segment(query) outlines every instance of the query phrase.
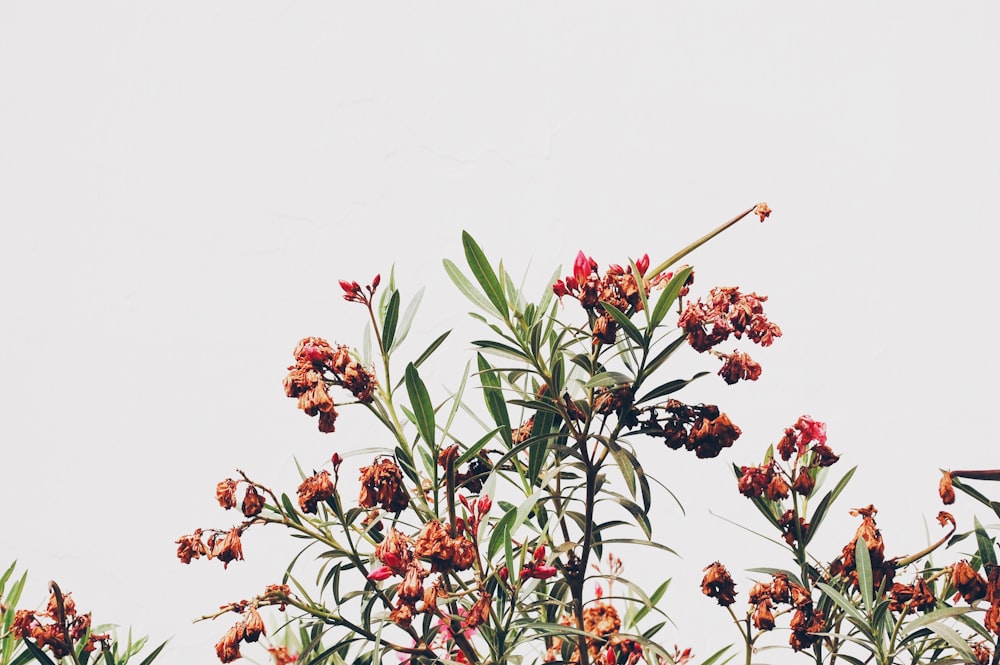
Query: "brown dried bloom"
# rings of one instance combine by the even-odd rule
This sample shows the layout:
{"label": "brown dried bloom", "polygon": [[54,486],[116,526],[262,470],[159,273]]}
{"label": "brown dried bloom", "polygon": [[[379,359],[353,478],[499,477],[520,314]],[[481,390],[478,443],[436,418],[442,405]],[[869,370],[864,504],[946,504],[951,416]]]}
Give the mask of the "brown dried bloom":
{"label": "brown dried bloom", "polygon": [[409,503],[409,496],[403,484],[403,474],[399,466],[392,460],[388,458],[374,461],[372,466],[361,467],[360,472],[361,490],[359,500],[359,505],[364,508],[372,508],[379,504],[384,510],[391,512],[399,512],[405,509]]}
{"label": "brown dried bloom", "polygon": [[778,326],[768,321],[763,309],[763,304],[768,298],[754,294],[742,294],[737,287],[715,287],[709,293],[707,302],[697,301],[688,303],[676,324],[686,333],[689,344],[699,352],[704,352],[725,341],[732,335],[739,339],[746,335],[752,342],[765,346],[771,345],[774,339],[782,334]]}
{"label": "brown dried bloom", "polygon": [[775,627],[775,622],[771,604],[769,600],[765,599],[758,602],[753,613],[752,619],[754,627],[759,630],[770,631]]}
{"label": "brown dried bloom", "polygon": [[253,485],[249,485],[243,500],[241,507],[244,516],[248,517],[253,517],[257,515],[262,511],[264,504],[264,500],[263,496],[259,494]]}
{"label": "brown dried bloom", "polygon": [[986,579],[971,566],[967,560],[961,560],[952,567],[951,582],[965,601],[970,604],[986,596],[987,586]]}
{"label": "brown dried bloom", "polygon": [[599,637],[596,638],[587,638],[588,650],[592,658],[596,659],[608,637],[612,636],[619,632],[621,627],[621,620],[615,607],[610,603],[602,601],[583,609],[584,630]]}
{"label": "brown dried bloom", "polygon": [[375,548],[375,555],[380,561],[391,569],[396,575],[403,575],[413,557],[409,538],[393,527],[389,533]]}
{"label": "brown dried bloom", "polygon": [[222,663],[229,663],[241,658],[239,644],[245,634],[245,628],[243,623],[239,622],[228,630],[215,646],[216,652],[218,657]]}
{"label": "brown dried bloom", "polygon": [[390,620],[407,630],[412,624],[412,619],[415,613],[415,609],[413,605],[401,599],[397,603],[396,607],[390,612]]}
{"label": "brown dried bloom", "polygon": [[760,221],[762,222],[770,215],[772,211],[769,207],[767,203],[761,202],[754,207],[753,213],[759,216]]}
{"label": "brown dried bloom", "polygon": [[489,613],[493,596],[482,591],[481,593],[464,618],[463,623],[466,630],[472,630],[485,623],[489,618]]}
{"label": "brown dried bloom", "polygon": [[237,482],[231,478],[227,478],[217,484],[216,493],[216,497],[221,507],[227,510],[236,506],[235,494],[237,487]]}
{"label": "brown dried bloom", "polygon": [[824,616],[821,611],[813,611],[811,607],[796,610],[790,623],[791,633],[789,642],[794,651],[800,651],[813,645],[820,637],[812,633],[823,631],[825,627]]}
{"label": "brown dried bloom", "polygon": [[233,527],[222,540],[217,540],[214,544],[212,551],[212,556],[223,562],[224,568],[228,568],[228,563],[234,560],[244,560],[240,537],[240,529],[237,527]]}
{"label": "brown dried bloom", "polygon": [[802,496],[808,496],[812,493],[815,486],[815,481],[808,468],[803,466],[799,468],[792,486],[793,491]]}
{"label": "brown dried bloom", "polygon": [[266,630],[265,625],[259,613],[255,607],[251,607],[248,611],[248,615],[245,624],[245,636],[244,638],[246,642],[256,642],[262,634],[266,636]]}
{"label": "brown dried bloom", "polygon": [[732,385],[741,380],[747,380],[756,381],[760,376],[762,372],[762,368],[760,364],[753,360],[748,354],[735,351],[731,354],[726,354],[720,355],[724,362],[718,373],[724,379],[727,384]]}
{"label": "brown dried bloom", "polygon": [[719,605],[726,606],[733,604],[735,601],[735,585],[733,579],[726,569],[725,566],[718,562],[714,562],[705,568],[706,573],[702,582],[702,592],[706,595],[716,599]]}
{"label": "brown dried bloom", "polygon": [[440,522],[435,520],[427,523],[416,537],[413,548],[416,556],[429,560],[433,571],[465,570],[472,566],[475,559],[475,548],[471,541],[463,535],[452,538],[449,532]]}
{"label": "brown dried bloom", "polygon": [[185,564],[189,564],[191,560],[200,558],[202,555],[209,556],[210,552],[201,539],[203,531],[199,528],[191,535],[182,536],[179,540],[175,541],[178,544],[177,555],[181,562]]}
{"label": "brown dried bloom", "polygon": [[936,604],[936,599],[923,578],[919,576],[910,586],[895,582],[890,589],[890,610],[900,612],[908,605],[909,609],[921,611],[933,610]]}
{"label": "brown dried bloom", "polygon": [[985,641],[980,641],[972,645],[973,654],[977,661],[978,665],[989,665],[992,661],[992,651]]}
{"label": "brown dried bloom", "polygon": [[953,487],[951,472],[945,471],[939,483],[939,494],[942,500],[945,505],[949,505],[954,504],[956,497]]}
{"label": "brown dried bloom", "polygon": [[299,497],[299,506],[304,513],[317,514],[319,501],[325,501],[333,496],[335,487],[326,469],[310,477],[305,479],[297,489],[297,493]]}
{"label": "brown dried bloom", "polygon": [[398,586],[397,593],[399,598],[412,603],[417,600],[422,599],[424,595],[423,580],[429,573],[417,562],[411,562],[405,572],[404,579]]}

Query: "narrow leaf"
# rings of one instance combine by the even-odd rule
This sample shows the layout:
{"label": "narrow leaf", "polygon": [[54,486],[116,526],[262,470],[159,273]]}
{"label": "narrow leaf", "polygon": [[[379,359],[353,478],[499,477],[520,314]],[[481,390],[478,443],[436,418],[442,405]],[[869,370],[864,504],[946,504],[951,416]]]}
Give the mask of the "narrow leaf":
{"label": "narrow leaf", "polygon": [[651,316],[650,328],[657,328],[677,298],[679,293],[691,272],[692,268],[688,267],[681,270],[674,275],[658,299]]}
{"label": "narrow leaf", "polygon": [[460,291],[471,301],[485,311],[498,317],[499,313],[489,300],[483,296],[452,261],[444,259],[443,263],[446,272]]}
{"label": "narrow leaf", "polygon": [[391,295],[386,310],[382,328],[382,340],[383,348],[387,350],[392,348],[398,323],[400,303],[400,296],[398,291],[394,290]]}
{"label": "narrow leaf", "polygon": [[856,568],[859,584],[866,613],[871,616],[872,612],[873,594],[873,582],[871,561],[867,545],[864,538],[859,536],[856,541],[855,554]]}
{"label": "narrow leaf", "polygon": [[435,432],[435,413],[428,392],[414,364],[410,363],[405,369],[405,383],[418,430],[422,438],[430,446],[434,446]]}
{"label": "narrow leaf", "polygon": [[473,275],[476,279],[495,309],[506,319],[508,314],[508,308],[506,298],[502,287],[496,275],[483,252],[479,246],[468,232],[463,231],[462,237],[466,258]]}
{"label": "narrow leaf", "polygon": [[608,302],[599,301],[603,308],[612,316],[624,333],[638,345],[642,345],[644,341],[643,335],[626,314]]}

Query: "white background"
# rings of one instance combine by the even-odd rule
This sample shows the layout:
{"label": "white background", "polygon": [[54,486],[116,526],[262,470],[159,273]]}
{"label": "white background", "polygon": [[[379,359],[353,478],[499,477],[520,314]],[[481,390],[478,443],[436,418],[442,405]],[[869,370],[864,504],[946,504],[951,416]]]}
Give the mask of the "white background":
{"label": "white background", "polygon": [[[626,559],[626,574],[651,587],[662,575],[675,577],[663,607],[678,623],[663,640],[693,647],[701,657],[738,638],[722,610],[697,592],[702,566],[720,558],[748,589],[743,567],[788,564],[778,550],[709,514],[752,520],[749,503],[737,494],[727,463],[751,464],[804,412],[829,423],[830,445],[859,473],[830,519],[816,553],[831,559],[854,532],[847,508],[875,502],[890,556],[913,552],[936,532],[938,468],[993,467],[995,450],[996,192],[1000,174],[998,9],[994,3],[485,3],[125,2],[51,3],[4,0],[0,6],[0,432],[1,564],[15,559],[31,573],[25,602],[44,602],[46,580],[57,579],[98,622],[119,622],[158,641],[172,636],[166,663],[208,663],[229,619],[192,625],[191,619],[276,582],[292,550],[282,534],[248,533],[245,562],[178,564],[173,540],[199,526],[227,526],[232,519],[214,503],[214,485],[238,468],[290,492],[297,482],[293,459],[317,468],[332,454],[386,442],[361,409],[343,409],[336,435],[321,435],[282,393],[281,380],[297,339],[310,334],[353,345],[361,342],[362,311],[340,300],[337,278],[365,281],[394,265],[405,296],[427,288],[410,353],[444,329],[459,329],[424,376],[437,399],[456,386],[477,329],[440,265],[445,256],[460,262],[462,228],[540,293],[552,271],[583,249],[604,265],[648,252],[655,263],[727,218],[763,199],[776,211],[764,225],[748,219],[694,256],[697,294],[727,283],[770,296],[768,311],[786,336],[755,356],[765,367],[760,382],[731,387],[710,376],[679,397],[719,403],[743,429],[744,437],[718,460],[705,462],[650,441],[642,459],[683,499],[686,518],[663,499],[654,519],[659,540],[680,550],[683,558]],[[678,371],[717,365],[690,352]],[[968,529],[974,504],[961,498],[955,511]]]}

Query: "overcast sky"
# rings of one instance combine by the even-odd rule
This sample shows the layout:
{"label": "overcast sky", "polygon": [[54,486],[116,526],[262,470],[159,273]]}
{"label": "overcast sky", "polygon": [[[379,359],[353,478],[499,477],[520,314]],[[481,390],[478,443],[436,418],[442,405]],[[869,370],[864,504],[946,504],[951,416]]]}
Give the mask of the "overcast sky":
{"label": "overcast sky", "polygon": [[[890,556],[921,548],[925,521],[936,534],[938,468],[995,467],[997,240],[994,200],[1000,180],[1000,43],[996,38],[1000,9],[992,2],[479,3],[201,2],[5,2],[0,3],[0,440],[2,446],[0,565],[15,559],[31,573],[25,600],[44,601],[46,580],[57,579],[98,622],[117,622],[170,644],[164,663],[210,663],[228,620],[191,625],[191,619],[276,582],[292,550],[280,533],[247,535],[244,563],[176,562],[174,539],[197,528],[231,523],[214,501],[214,484],[241,468],[263,482],[294,492],[295,459],[318,468],[332,453],[383,444],[385,437],[363,411],[345,409],[335,435],[323,435],[282,395],[281,380],[297,339],[311,334],[348,344],[361,343],[362,311],[340,300],[336,279],[367,280],[394,267],[405,298],[426,289],[410,352],[446,328],[459,329],[424,378],[439,399],[458,384],[476,328],[441,266],[442,257],[460,261],[462,228],[540,293],[553,270],[583,249],[604,265],[648,252],[655,263],[736,213],[765,200],[775,211],[764,225],[750,218],[694,255],[697,295],[720,283],[766,294],[768,312],[785,336],[755,357],[765,366],[760,382],[732,387],[707,376],[679,398],[718,403],[745,432],[718,461],[702,461],[650,441],[642,459],[685,502],[686,518],[664,499],[654,517],[655,535],[683,556],[654,563],[676,580],[663,605],[679,624],[663,641],[693,646],[700,657],[735,639],[722,610],[697,592],[702,567],[719,558],[732,569],[788,563],[779,551],[708,513],[748,521],[749,505],[735,490],[728,463],[750,464],[804,412],[829,423],[830,445],[860,471],[829,520],[817,554],[833,557],[854,533],[849,507],[876,503]],[[626,560],[626,575],[648,582],[647,563]],[[716,365],[690,352],[677,371]],[[955,512],[967,529],[974,506],[961,498]]]}

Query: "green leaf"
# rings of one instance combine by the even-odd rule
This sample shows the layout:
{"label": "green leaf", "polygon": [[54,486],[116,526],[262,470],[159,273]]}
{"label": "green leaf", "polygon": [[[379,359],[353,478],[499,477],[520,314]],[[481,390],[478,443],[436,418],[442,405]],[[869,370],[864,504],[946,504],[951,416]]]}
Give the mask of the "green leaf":
{"label": "green leaf", "polygon": [[390,297],[383,322],[382,333],[382,344],[384,349],[388,350],[392,348],[398,322],[400,303],[400,296],[398,291],[394,290]]}
{"label": "green leaf", "polygon": [[856,542],[855,553],[856,569],[858,577],[858,583],[860,588],[865,609],[868,616],[872,615],[873,591],[873,581],[871,561],[867,545],[864,538],[859,536]]}
{"label": "green leaf", "polygon": [[779,573],[783,574],[788,577],[789,580],[801,586],[802,586],[801,582],[796,574],[790,571],[784,569],[767,567],[756,567],[747,569],[748,572],[757,572],[772,575]]}
{"label": "green leaf", "polygon": [[492,559],[495,555],[503,543],[510,540],[511,532],[511,526],[517,514],[517,507],[512,507],[498,520],[494,526],[487,549],[488,554],[488,558]]}
{"label": "green leaf", "polygon": [[491,303],[502,318],[506,319],[508,315],[507,301],[502,286],[480,247],[468,232],[463,231],[462,237],[466,258],[473,275],[479,283]]}
{"label": "green leaf", "polygon": [[[733,646],[729,645],[712,654],[708,659],[706,659],[701,665],[714,665],[725,653],[728,650]],[[732,653],[726,660],[718,665],[722,665],[732,659],[736,655]]]}
{"label": "green leaf", "polygon": [[483,390],[485,403],[495,423],[501,430],[501,435],[508,446],[511,445],[511,427],[509,415],[502,391],[499,377],[492,367],[482,354],[477,354],[477,358],[480,380]]}
{"label": "green leaf", "polygon": [[405,381],[409,398],[419,433],[422,438],[430,446],[434,446],[435,434],[435,413],[427,390],[414,364],[410,362],[405,371]]}
{"label": "green leaf", "polygon": [[994,541],[987,533],[977,518],[974,517],[974,523],[979,555],[981,560],[985,564],[997,565],[997,560]]}
{"label": "green leaf", "polygon": [[444,259],[443,263],[446,272],[460,291],[472,302],[485,311],[496,316],[500,315],[499,313],[489,300],[483,296],[452,261]]}
{"label": "green leaf", "polygon": [[286,493],[281,494],[281,500],[284,511],[289,518],[293,520],[297,524],[302,524],[297,512]]}
{"label": "green leaf", "polygon": [[817,585],[823,592],[828,597],[847,614],[857,628],[859,628],[872,643],[876,643],[876,638],[870,627],[864,615],[857,609],[853,603],[834,588],[826,583],[818,582]]}
{"label": "green leaf", "polygon": [[634,379],[630,376],[619,372],[609,371],[604,371],[595,375],[584,384],[584,389],[599,387],[606,387],[622,385],[631,383]]}
{"label": "green leaf", "polygon": [[810,526],[804,538],[804,544],[808,544],[818,531],[818,529],[831,505],[836,499],[847,485],[858,467],[854,466],[841,479],[832,491],[828,492],[820,501],[810,521]]}
{"label": "green leaf", "polygon": [[157,647],[147,656],[141,661],[139,665],[150,665],[153,661],[160,653],[167,643],[166,640]]}
{"label": "green leaf", "polygon": [[613,492],[606,493],[617,503],[627,510],[632,516],[640,527],[647,538],[651,540],[651,525],[645,512],[639,505],[623,496]]}
{"label": "green leaf", "polygon": [[500,356],[507,357],[523,362],[531,362],[532,358],[521,350],[515,347],[491,340],[474,340],[472,343],[476,346],[490,351]]}
{"label": "green leaf", "polygon": [[[414,296],[405,309],[397,327],[397,335],[389,351],[394,350],[401,345],[408,335],[420,303],[424,294],[424,290],[422,287]],[[415,365],[419,366],[419,362],[414,362]]]}
{"label": "green leaf", "polygon": [[651,316],[650,328],[657,328],[677,298],[679,293],[691,272],[692,267],[686,267],[675,274],[669,282],[657,301]]}
{"label": "green leaf", "polygon": [[977,663],[978,661],[969,646],[968,642],[963,638],[953,629],[939,622],[935,622],[928,625],[927,627],[957,651],[967,663]]}
{"label": "green leaf", "polygon": [[600,305],[609,313],[629,338],[630,338],[638,345],[642,346],[645,341],[643,335],[626,314],[608,302],[600,301]]}
{"label": "green leaf", "polygon": [[21,640],[28,650],[38,663],[45,665],[56,665],[36,644],[26,637]]}
{"label": "green leaf", "polygon": [[638,404],[649,401],[678,391],[694,381],[708,374],[707,370],[695,374],[689,379],[685,380],[679,379],[670,381],[654,388],[634,403]]}
{"label": "green leaf", "polygon": [[937,621],[966,614],[976,610],[972,607],[944,607],[922,616],[910,622],[903,628],[903,636],[911,634],[917,630]]}

